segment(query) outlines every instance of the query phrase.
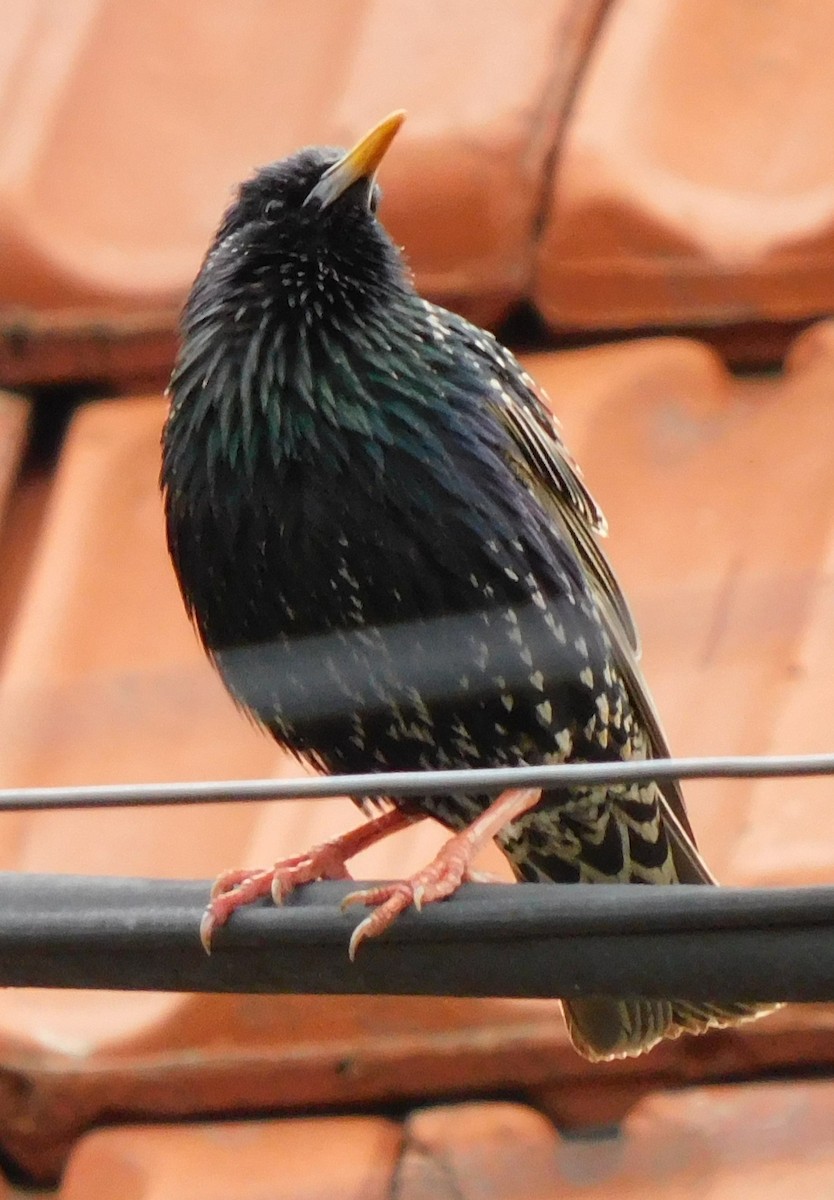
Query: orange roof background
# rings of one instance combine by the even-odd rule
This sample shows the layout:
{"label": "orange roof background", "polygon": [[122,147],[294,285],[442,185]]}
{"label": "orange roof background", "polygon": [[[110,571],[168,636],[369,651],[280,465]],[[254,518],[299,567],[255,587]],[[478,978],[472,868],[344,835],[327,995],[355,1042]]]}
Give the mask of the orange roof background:
{"label": "orange roof background", "polygon": [[[390,108],[407,107],[410,117],[384,167],[382,217],[405,248],[424,294],[502,332],[551,396],[570,445],[610,520],[610,553],[643,631],[646,671],[676,753],[796,753],[830,748],[834,687],[834,440],[828,436],[834,372],[834,162],[832,158],[834,9],[824,0],[737,6],[721,0],[458,0],[359,4],[349,0],[142,3],[7,0],[0,80],[0,786],[291,775],[299,769],[239,716],[204,659],[183,613],[164,546],[158,489],[159,437],[179,308],[233,185],[255,167],[309,142],[349,142]],[[662,1046],[644,1059],[594,1067],[575,1057],[551,1002],[8,992],[0,993],[0,1159],[10,1180],[56,1185],[61,1200],[116,1195],[391,1197],[718,1196],[782,1196],[784,1173],[814,1196],[834,1187],[829,1138],[833,1085],[798,1078],[832,1069],[831,1006],[792,1007],[756,1026]],[[351,804],[334,802],[0,815],[0,864],[6,870],[205,877],[234,862],[268,862],[355,824]],[[699,842],[724,883],[827,883],[834,873],[834,813],[828,780],[692,784],[686,793]],[[444,839],[428,822],[366,853],[362,877],[397,877],[419,867]],[[485,865],[507,875],[497,851]]]}

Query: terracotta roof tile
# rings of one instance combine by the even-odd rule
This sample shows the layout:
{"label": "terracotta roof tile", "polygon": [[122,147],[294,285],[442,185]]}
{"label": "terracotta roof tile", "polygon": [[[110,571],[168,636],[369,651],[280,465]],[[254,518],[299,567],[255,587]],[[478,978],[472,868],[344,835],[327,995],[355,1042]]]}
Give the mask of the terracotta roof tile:
{"label": "terracotta roof tile", "polygon": [[0,589],[0,670],[2,665],[3,645],[19,594],[19,585],[28,555],[26,548],[17,544],[17,533],[20,523],[21,497],[25,489],[27,499],[31,489],[29,483],[21,489],[20,469],[26,453],[31,405],[24,397],[0,391],[0,556],[4,564],[2,585]]}
{"label": "terracotta roof tile", "polygon": [[121,1129],[93,1133],[82,1139],[71,1155],[57,1200],[108,1200],[113,1197],[152,1197],[156,1200],[225,1200],[232,1194],[239,1200],[299,1200],[386,1200],[391,1195],[401,1136],[397,1124],[377,1118],[349,1117],[311,1120],[259,1121]]}
{"label": "terracotta roof tile", "polygon": [[747,7],[711,0],[619,0],[612,7],[588,62],[560,147],[552,182],[550,218],[539,246],[535,302],[550,323],[584,329],[693,324],[712,325],[806,318],[830,311],[833,303],[834,199],[830,183],[834,159],[830,130],[834,116],[834,93],[827,50],[834,32],[834,9],[823,0],[798,6],[791,0]]}
{"label": "terracotta roof tile", "polygon": [[263,164],[311,142],[347,143],[390,109],[404,106],[413,114],[385,168],[386,220],[406,247],[422,287],[483,319],[497,316],[524,293],[547,158],[577,71],[605,0],[517,0],[491,8],[489,21],[467,0],[438,5],[331,3],[240,4],[228,12],[186,0],[175,11],[102,3],[93,10],[74,0],[55,14],[33,0],[18,0],[9,55],[0,66],[0,92],[6,99],[1,130],[12,149],[0,174],[0,241],[5,267],[0,287],[0,319],[15,336],[0,359],[0,380],[69,375],[110,379],[167,365],[174,317],[235,183]]}
{"label": "terracotta roof tile", "polygon": [[599,1130],[584,1136],[562,1138],[541,1115],[523,1106],[498,1103],[464,1104],[415,1112],[407,1122],[397,1196],[402,1200],[485,1200],[498,1196],[503,1200],[548,1200],[552,1196],[628,1200],[659,1196],[674,1200],[698,1200],[707,1195],[715,1200],[782,1199],[786,1186],[813,1197],[826,1195],[834,1183],[834,1161],[828,1136],[834,1111],[834,1089],[830,1083],[783,1083],[716,1087],[654,1095],[641,1101],[619,1129]]}
{"label": "terracotta roof tile", "polygon": [[0,522],[5,515],[11,490],[16,480],[25,448],[30,412],[30,406],[24,397],[5,392],[0,392]]}
{"label": "terracotta roof tile", "polygon": [[558,1135],[543,1115],[521,1105],[497,1102],[482,1102],[439,1107],[414,1112],[405,1124],[403,1156],[399,1174],[398,1200],[484,1200],[488,1197],[499,1197],[503,1200],[544,1200],[563,1195],[565,1182],[557,1168]]}
{"label": "terracotta roof tile", "polygon": [[658,1094],[643,1099],[619,1128],[600,1129],[581,1135],[561,1135],[540,1113],[521,1105],[502,1102],[465,1103],[413,1111],[401,1133],[395,1124],[375,1118],[323,1118],[105,1130],[82,1137],[72,1154],[58,1195],[60,1200],[119,1195],[226,1196],[231,1185],[240,1197],[281,1196],[397,1197],[401,1200],[538,1200],[557,1196],[638,1198],[661,1195],[679,1200],[695,1200],[707,1193],[718,1200],[783,1197],[786,1179],[812,1197],[826,1194],[834,1180],[834,1159],[828,1150],[834,1095],[830,1082],[787,1082],[752,1085],[729,1085]]}
{"label": "terracotta roof tile", "polygon": [[[692,324],[719,326],[801,321],[831,309],[832,212],[826,188],[831,97],[825,53],[831,16],[823,0],[807,4],[799,21],[790,0],[770,5],[743,22],[720,1],[552,0],[547,5],[521,0],[493,8],[488,23],[464,0],[443,7],[444,37],[437,38],[434,7],[313,3],[301,21],[293,4],[237,7],[233,22],[189,0],[173,22],[165,13],[137,14],[114,3],[99,5],[93,17],[75,0],[50,17],[34,0],[18,0],[0,73],[7,153],[0,176],[0,242],[6,266],[0,296],[0,381],[9,384],[55,378],[162,380],[170,362],[177,309],[233,184],[254,167],[311,140],[347,141],[387,108],[406,105],[412,116],[385,170],[386,220],[406,247],[422,289],[483,322],[496,322],[515,302],[531,297],[549,322],[576,329]],[[754,333],[756,355],[769,353]]]}

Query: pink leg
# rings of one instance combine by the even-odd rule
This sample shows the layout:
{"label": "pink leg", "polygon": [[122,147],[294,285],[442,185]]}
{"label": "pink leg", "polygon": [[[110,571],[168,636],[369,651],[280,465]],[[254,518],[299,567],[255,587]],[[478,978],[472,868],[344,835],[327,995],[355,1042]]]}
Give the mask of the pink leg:
{"label": "pink leg", "polygon": [[433,861],[410,879],[350,893],[342,903],[342,908],[359,903],[375,907],[375,911],[357,926],[350,939],[349,954],[352,961],[362,941],[378,935],[390,926],[399,914],[412,905],[419,911],[423,905],[452,896],[464,881],[470,878],[470,865],[474,856],[505,826],[534,807],[540,801],[541,789],[510,789],[503,793],[468,827],[448,840]]}
{"label": "pink leg", "polygon": [[313,848],[308,852],[277,862],[271,867],[258,870],[229,870],[218,876],[211,889],[211,897],[200,924],[201,941],[207,953],[211,952],[211,943],[215,930],[227,921],[234,911],[260,897],[270,895],[276,904],[280,904],[295,887],[318,880],[351,878],[346,866],[347,860],[387,836],[423,818],[419,814],[413,817],[393,808],[353,830]]}

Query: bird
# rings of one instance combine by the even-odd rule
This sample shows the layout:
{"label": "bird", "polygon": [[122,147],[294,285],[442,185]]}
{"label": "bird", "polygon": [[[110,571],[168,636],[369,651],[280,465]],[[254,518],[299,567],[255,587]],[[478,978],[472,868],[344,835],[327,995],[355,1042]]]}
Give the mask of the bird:
{"label": "bird", "polygon": [[[670,752],[639,664],[639,640],[630,609],[599,542],[607,523],[565,444],[544,392],[495,336],[420,296],[403,253],[378,219],[378,169],[405,117],[399,110],[378,123],[350,150],[310,146],[258,170],[240,188],[223,216],[185,304],[163,435],[161,477],[168,547],[187,611],[211,660],[236,703],[286,749],[320,772],[349,773],[637,760],[667,757]],[[512,789],[502,794],[395,796],[356,830],[269,868],[226,872],[217,879],[200,931],[205,947],[234,910],[262,895],[280,902],[292,888],[319,878],[349,878],[346,862],[356,851],[418,820],[433,818],[453,835],[435,860],[413,878],[357,892],[348,898],[373,910],[352,934],[350,954],[405,909],[447,897],[471,877],[473,854],[493,837],[519,882],[715,884],[698,850],[678,782]],[[562,1001],[570,1039],[591,1061],[639,1055],[664,1039],[750,1020],[771,1006],[592,996]]]}

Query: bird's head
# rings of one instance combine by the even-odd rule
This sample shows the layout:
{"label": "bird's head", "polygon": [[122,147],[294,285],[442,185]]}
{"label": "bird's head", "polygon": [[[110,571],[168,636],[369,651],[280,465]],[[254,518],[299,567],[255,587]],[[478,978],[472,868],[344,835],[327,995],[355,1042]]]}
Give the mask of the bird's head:
{"label": "bird's head", "polygon": [[347,152],[323,147],[307,148],[260,170],[240,186],[237,197],[224,216],[201,273],[205,283],[219,285],[230,300],[251,301],[257,310],[269,307],[287,317],[305,321],[329,311],[354,308],[380,290],[400,285],[405,275],[400,254],[375,216],[380,194],[375,175],[383,157],[405,118],[401,110],[386,117]]}

